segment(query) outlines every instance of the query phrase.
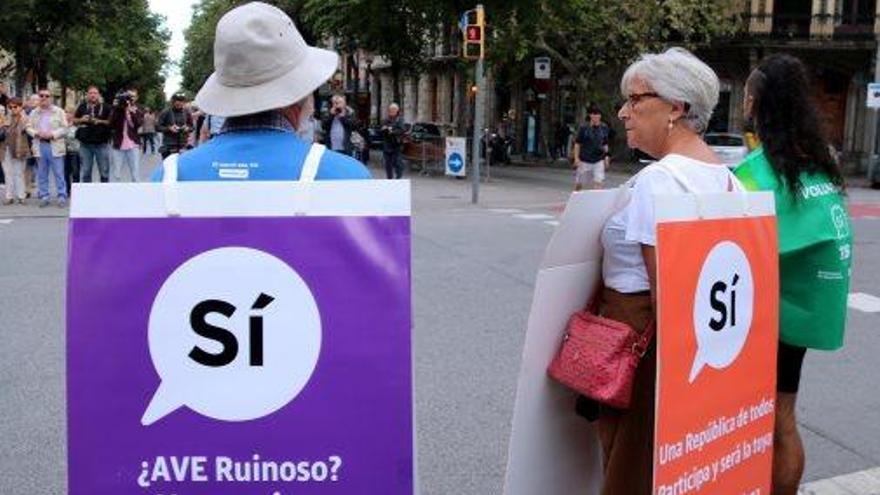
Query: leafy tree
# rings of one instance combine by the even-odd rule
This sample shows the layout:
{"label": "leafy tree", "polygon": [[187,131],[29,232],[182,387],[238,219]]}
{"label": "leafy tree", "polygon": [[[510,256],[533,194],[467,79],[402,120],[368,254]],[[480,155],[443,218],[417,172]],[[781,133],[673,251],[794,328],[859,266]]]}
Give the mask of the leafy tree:
{"label": "leafy tree", "polygon": [[495,65],[522,65],[523,61],[538,55],[548,55],[573,78],[578,90],[578,106],[583,112],[586,101],[597,99],[595,82],[601,74],[617,70],[640,53],[650,50],[657,50],[671,43],[693,48],[733,34],[738,27],[736,17],[732,15],[737,4],[735,0],[629,0],[618,2],[601,2],[592,0],[536,1],[512,0],[496,6],[498,10],[490,13],[493,30],[490,53]]}
{"label": "leafy tree", "polygon": [[[484,0],[488,23],[487,34],[489,65],[514,77],[526,77],[532,66],[522,63],[537,55],[548,55],[575,80],[582,109],[584,102],[595,98],[597,91],[595,82],[600,74],[616,70],[640,52],[658,49],[665,44],[674,43],[694,47],[733,33],[737,26],[732,12],[738,0],[628,0],[618,1],[574,0]],[[456,32],[459,16],[476,4],[469,0],[276,0],[272,2],[290,14],[301,30],[307,28],[320,37],[332,36],[342,48],[359,48],[376,53],[390,61],[395,83],[404,72],[418,72],[430,61],[426,48],[440,37]],[[237,0],[200,0],[187,35],[187,46],[182,65],[185,89],[196,91],[213,70],[213,43],[215,26],[221,15],[242,1]],[[311,33],[303,32],[311,42],[315,41]]]}
{"label": "leafy tree", "polygon": [[[415,71],[425,63],[423,52],[426,42],[439,29],[438,16],[445,12],[443,2],[433,2],[429,0],[271,0],[268,2],[284,10],[294,21],[307,42],[314,44],[318,37],[334,37],[341,47],[349,48],[358,47],[384,56],[390,61],[396,78],[404,71]],[[184,35],[187,43],[181,65],[184,89],[195,93],[213,71],[213,44],[216,25],[222,15],[232,8],[245,2],[241,0],[201,0],[195,8],[191,24]]]}
{"label": "leafy tree", "polygon": [[425,66],[425,48],[445,32],[444,27],[455,16],[450,16],[450,2],[426,0],[306,0],[305,20],[319,33],[337,38],[343,46],[360,48],[385,57],[390,63],[394,81],[394,100],[399,100],[397,82],[402,72],[415,72]]}
{"label": "leafy tree", "polygon": [[0,45],[14,54],[16,76],[19,87],[23,86],[28,75],[32,75],[32,85],[45,86],[50,75],[66,87],[82,89],[92,83],[104,89],[107,96],[112,96],[117,90],[129,87],[139,87],[143,99],[150,100],[161,86],[164,79],[163,69],[167,62],[166,47],[170,35],[164,27],[162,18],[150,11],[146,0],[132,0],[124,2],[106,2],[97,0],[6,0],[10,5],[0,10]]}
{"label": "leafy tree", "polygon": [[[181,62],[182,89],[191,94],[195,94],[214,70],[213,57],[213,48],[216,26],[221,17],[228,11],[237,6],[248,2],[250,0],[201,0],[194,8],[193,15],[190,25],[184,33],[186,44]],[[315,40],[311,30],[307,28],[301,20],[305,9],[305,0],[262,0],[283,10],[294,20],[298,29],[308,43],[314,44]]]}

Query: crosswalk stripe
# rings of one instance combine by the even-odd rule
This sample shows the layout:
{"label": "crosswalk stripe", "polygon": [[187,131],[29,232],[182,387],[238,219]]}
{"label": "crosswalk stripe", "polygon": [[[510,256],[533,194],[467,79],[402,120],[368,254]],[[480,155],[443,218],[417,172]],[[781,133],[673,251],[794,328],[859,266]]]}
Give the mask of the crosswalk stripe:
{"label": "crosswalk stripe", "polygon": [[802,485],[799,491],[799,495],[876,495],[880,494],[880,467],[875,468],[817,481]]}
{"label": "crosswalk stripe", "polygon": [[7,225],[12,223],[13,221],[13,219],[0,219],[0,224],[2,224]]}
{"label": "crosswalk stripe", "polygon": [[505,214],[510,214],[521,213],[524,211],[520,209],[510,208],[494,208],[489,210],[490,211],[494,213]]}
{"label": "crosswalk stripe", "polygon": [[545,223],[545,224],[553,226],[558,226],[560,225],[560,221],[554,220],[548,220],[543,222]]}
{"label": "crosswalk stripe", "polygon": [[527,220],[546,220],[553,219],[554,216],[546,214],[515,214],[514,217]]}
{"label": "crosswalk stripe", "polygon": [[848,297],[848,306],[851,308],[870,313],[880,312],[880,298],[869,294],[857,292],[855,293],[850,293]]}

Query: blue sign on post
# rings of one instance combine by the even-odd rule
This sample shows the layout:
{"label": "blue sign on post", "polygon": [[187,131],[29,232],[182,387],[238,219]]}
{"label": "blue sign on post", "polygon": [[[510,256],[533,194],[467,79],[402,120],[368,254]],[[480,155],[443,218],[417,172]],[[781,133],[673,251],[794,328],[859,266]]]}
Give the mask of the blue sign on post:
{"label": "blue sign on post", "polygon": [[467,139],[460,137],[447,137],[445,153],[446,161],[446,175],[461,177],[466,175],[466,152]]}
{"label": "blue sign on post", "polygon": [[460,172],[464,164],[464,161],[459,153],[452,153],[448,161],[448,166],[451,171],[455,173]]}
{"label": "blue sign on post", "polygon": [[867,108],[880,108],[880,83],[868,83],[868,92],[866,102]]}

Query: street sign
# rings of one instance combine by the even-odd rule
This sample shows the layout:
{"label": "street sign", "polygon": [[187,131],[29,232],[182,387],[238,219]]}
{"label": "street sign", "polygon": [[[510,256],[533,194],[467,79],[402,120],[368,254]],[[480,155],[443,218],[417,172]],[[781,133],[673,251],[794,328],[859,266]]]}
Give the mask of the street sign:
{"label": "street sign", "polygon": [[655,201],[657,228],[658,327],[657,332],[657,389],[654,452],[654,494],[676,494],[683,485],[693,492],[736,494],[770,493],[776,389],[776,349],[778,338],[779,299],[777,230],[772,193],[743,193],[745,201],[738,194],[692,195],[667,195]]}
{"label": "street sign", "polygon": [[[411,345],[409,184],[405,181],[328,181],[324,182],[223,182],[148,184],[74,185],[75,203],[71,209],[68,264],[67,369],[69,494],[187,495],[289,494],[295,493],[412,495],[415,491]],[[133,264],[131,253],[150,252]]]}
{"label": "street sign", "polygon": [[534,60],[534,75],[535,79],[551,79],[551,59],[548,57],[536,57]]}
{"label": "street sign", "polygon": [[868,108],[880,108],[880,83],[868,83],[867,88],[867,98],[866,103]]}
{"label": "street sign", "polygon": [[467,153],[466,138],[460,137],[447,137],[445,150],[446,158],[446,175],[462,177],[466,176],[466,159]]}

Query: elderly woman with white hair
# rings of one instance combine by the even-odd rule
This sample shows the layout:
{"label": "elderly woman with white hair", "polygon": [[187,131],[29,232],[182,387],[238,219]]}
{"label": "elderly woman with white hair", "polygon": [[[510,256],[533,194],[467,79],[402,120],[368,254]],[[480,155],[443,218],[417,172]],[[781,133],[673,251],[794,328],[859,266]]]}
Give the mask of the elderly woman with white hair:
{"label": "elderly woman with white hair", "polygon": [[[659,160],[639,174],[633,184],[630,202],[607,221],[602,234],[604,250],[603,275],[605,289],[601,295],[600,313],[605,317],[624,322],[640,332],[655,322],[656,282],[654,194],[705,193],[741,190],[739,182],[702,139],[719,95],[719,81],[713,70],[689,52],[680,48],[672,48],[662,53],[643,55],[626,70],[620,85],[625,102],[618,115],[625,125],[628,144]],[[596,420],[604,462],[604,482],[601,494],[651,494],[653,459],[654,398],[656,370],[656,348],[653,341],[637,368],[630,409],[618,410],[580,398],[578,406],[581,414]]]}

